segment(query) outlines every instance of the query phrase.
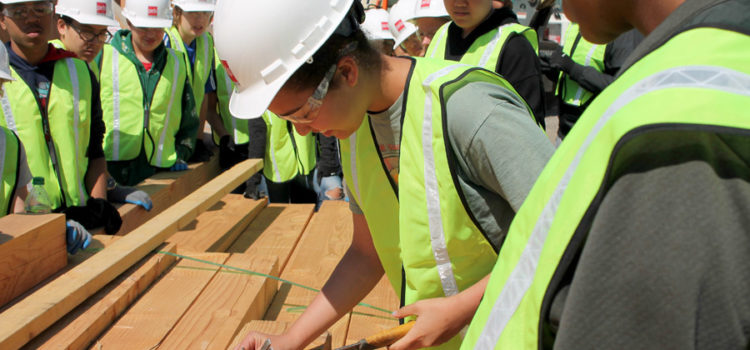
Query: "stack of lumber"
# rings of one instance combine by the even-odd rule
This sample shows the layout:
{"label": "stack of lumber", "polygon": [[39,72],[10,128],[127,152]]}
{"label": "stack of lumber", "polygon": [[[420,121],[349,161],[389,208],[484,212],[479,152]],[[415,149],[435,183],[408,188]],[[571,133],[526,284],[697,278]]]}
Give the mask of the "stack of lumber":
{"label": "stack of lumber", "polygon": [[[0,349],[230,349],[251,330],[281,334],[301,313],[317,293],[266,277],[273,276],[320,289],[350,244],[352,225],[347,203],[327,201],[316,213],[312,204],[269,204],[264,200],[252,200],[229,192],[263,166],[261,160],[248,160],[219,175],[214,161],[201,164],[182,174],[168,173],[147,180],[138,186],[151,194],[156,212],[148,212],[126,204],[119,208],[125,222],[118,236],[95,235],[92,247],[70,258],[67,266],[57,267],[52,276],[0,310]],[[335,347],[398,324],[387,313],[358,306],[333,326],[312,345],[319,346],[327,341]],[[387,310],[398,308],[397,297],[385,279],[364,301]],[[59,247],[64,255],[64,237]]]}

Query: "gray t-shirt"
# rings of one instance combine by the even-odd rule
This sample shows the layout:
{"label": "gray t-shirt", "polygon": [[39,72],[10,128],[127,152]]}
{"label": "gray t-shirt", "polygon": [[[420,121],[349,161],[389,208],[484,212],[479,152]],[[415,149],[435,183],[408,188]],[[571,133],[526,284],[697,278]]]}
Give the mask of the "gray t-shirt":
{"label": "gray t-shirt", "polygon": [[[448,134],[452,149],[456,157],[458,181],[465,197],[468,208],[496,246],[501,244],[512,220],[544,166],[554,151],[554,147],[529,114],[525,104],[521,98],[502,87],[484,82],[474,82],[460,88],[446,102]],[[399,141],[401,129],[402,96],[385,112],[370,114],[373,130],[390,172],[398,171]],[[356,214],[362,214],[361,208],[351,199],[350,208]],[[348,198],[353,198],[347,187]]]}

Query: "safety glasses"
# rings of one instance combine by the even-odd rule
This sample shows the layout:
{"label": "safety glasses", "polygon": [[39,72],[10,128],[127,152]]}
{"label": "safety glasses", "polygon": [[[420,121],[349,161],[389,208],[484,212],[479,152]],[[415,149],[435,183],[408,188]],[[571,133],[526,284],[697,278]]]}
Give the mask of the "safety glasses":
{"label": "safety glasses", "polygon": [[52,2],[37,2],[30,6],[28,6],[25,4],[19,4],[5,5],[2,11],[2,14],[15,20],[25,20],[31,15],[36,17],[40,17],[51,14],[53,12],[54,6]]}

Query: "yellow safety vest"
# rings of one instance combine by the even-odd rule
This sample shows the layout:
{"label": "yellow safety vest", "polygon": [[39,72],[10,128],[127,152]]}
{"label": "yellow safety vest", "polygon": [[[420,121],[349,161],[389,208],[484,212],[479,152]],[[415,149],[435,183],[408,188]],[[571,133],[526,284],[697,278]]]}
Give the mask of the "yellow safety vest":
{"label": "yellow safety vest", "polygon": [[[578,24],[571,24],[566,31],[565,41],[563,47],[563,52],[569,56],[576,63],[593,68],[600,72],[605,71],[604,58],[606,45],[598,45],[588,42],[581,36]],[[557,93],[560,97],[563,103],[575,107],[587,105],[590,100],[594,97],[593,93],[585,89],[567,75],[561,72],[558,80]]]}
{"label": "yellow safety vest", "polygon": [[191,64],[183,41],[176,27],[172,27],[166,32],[170,40],[170,47],[176,51],[182,52],[185,60],[185,65],[188,69],[188,78],[193,91],[198,114],[200,114],[202,104],[205,94],[205,86],[210,76],[213,63],[214,51],[213,37],[207,32],[196,38],[195,60],[191,69]]}
{"label": "yellow safety vest", "polygon": [[104,150],[107,161],[121,161],[135,159],[140,153],[143,146],[150,164],[155,167],[168,168],[176,163],[175,137],[179,129],[182,118],[182,100],[184,83],[187,78],[187,72],[182,54],[166,47],[167,60],[153,97],[152,101],[144,103],[144,94],[136,66],[125,56],[109,45],[105,45],[102,54],[101,102],[106,130],[104,141]]}
{"label": "yellow safety vest", "polygon": [[[580,227],[589,227],[602,197],[622,172],[611,170],[635,164],[644,157],[652,162],[661,155],[667,165],[670,152],[682,152],[686,149],[700,149],[704,157],[713,161],[726,155],[725,148],[715,149],[712,144],[702,142],[708,137],[729,133],[746,136],[750,128],[747,112],[750,99],[750,35],[726,29],[701,27],[689,29],[677,35],[632,66],[598,96],[581,117],[546,166],[514,220],[501,251],[483,299],[471,324],[461,349],[541,349],[542,318],[547,314],[542,308],[553,279],[572,240]],[[645,139],[662,140],[669,134],[673,138],[653,143],[662,145],[666,148],[633,158],[621,151]],[[732,155],[733,159],[750,159],[750,147],[738,147],[745,153]],[[745,136],[746,144],[750,144],[750,137]],[[645,153],[652,151],[640,148]]]}
{"label": "yellow safety vest", "polygon": [[[234,117],[229,110],[229,103],[231,95],[234,89],[234,84],[220,60],[217,53],[213,61],[215,62],[215,71],[217,87],[217,111],[221,117],[225,128],[232,135],[235,144],[244,144],[249,142],[248,121]],[[215,132],[213,135],[214,141],[218,146],[219,139]]]}
{"label": "yellow safety vest", "polygon": [[[87,151],[89,146],[91,119],[92,84],[87,66],[81,59],[65,58],[55,62],[52,82],[50,87],[48,104],[45,118],[40,110],[34,93],[11,66],[11,71],[15,81],[4,84],[5,93],[1,100],[3,117],[0,124],[15,132],[26,149],[27,159],[32,176],[45,178],[45,189],[50,198],[53,210],[61,207],[80,206],[85,205],[89,196],[85,184],[85,177],[88,167]],[[49,130],[49,142],[45,134],[45,130]]]}
{"label": "yellow safety vest", "polygon": [[0,217],[11,213],[12,201],[16,190],[19,167],[20,149],[18,140],[14,133],[5,127],[0,127],[0,175],[3,178],[0,178]]}
{"label": "yellow safety vest", "polygon": [[311,133],[305,136],[299,135],[294,128],[288,121],[281,119],[270,111],[266,111],[262,117],[266,123],[267,127],[266,148],[263,173],[268,180],[278,183],[289,181],[299,174],[303,175],[307,175],[314,169],[316,162],[316,143],[315,136]]}
{"label": "yellow safety vest", "polygon": [[[92,62],[87,62],[87,64],[97,80],[98,82],[100,75],[99,68],[95,61],[90,61]],[[50,41],[51,44],[57,48],[65,50],[67,50],[67,49],[62,41],[58,39],[55,39]]]}

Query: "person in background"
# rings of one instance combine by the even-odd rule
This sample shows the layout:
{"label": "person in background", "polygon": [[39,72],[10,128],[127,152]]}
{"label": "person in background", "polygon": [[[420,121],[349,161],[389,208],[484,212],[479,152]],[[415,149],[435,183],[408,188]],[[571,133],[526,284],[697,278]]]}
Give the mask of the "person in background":
{"label": "person in background", "polygon": [[196,111],[199,116],[199,122],[196,145],[190,162],[199,162],[208,161],[213,154],[206,146],[203,141],[204,127],[206,120],[210,124],[212,131],[221,138],[229,139],[228,134],[217,111],[217,102],[213,38],[208,31],[212,18],[216,0],[173,0],[173,25],[165,32],[164,41],[166,46],[184,54],[188,68],[188,74],[195,101]]}
{"label": "person in background", "polygon": [[135,185],[160,170],[177,171],[187,170],[187,162],[194,149],[198,125],[198,120],[186,62],[183,53],[166,47],[163,43],[164,29],[172,25],[171,12],[168,0],[127,0],[122,14],[127,18],[129,29],[123,29],[116,32],[110,45],[105,46],[96,61],[101,68],[101,97],[107,131],[104,140],[104,148],[109,172],[118,182],[127,186]]}
{"label": "person in background", "polygon": [[539,55],[543,69],[553,75],[550,80],[557,81],[556,96],[558,98],[559,114],[558,144],[568,133],[585,109],[604,88],[611,84],[620,68],[630,54],[643,39],[643,35],[634,29],[622,34],[615,40],[604,45],[593,44],[582,37],[578,24],[572,23],[567,29],[562,47],[553,41],[542,41]]}
{"label": "person in background", "polygon": [[[56,6],[57,20],[57,30],[60,38],[50,42],[56,47],[73,53],[79,58],[88,63],[89,68],[98,81],[99,78],[99,67],[94,60],[101,51],[103,47],[112,37],[108,30],[108,26],[118,26],[113,18],[111,0],[93,2],[89,0],[59,0]],[[120,185],[107,172],[107,200],[116,203],[128,203],[141,206],[147,211],[152,208],[152,202],[147,193],[132,187]],[[106,158],[102,157],[94,161],[101,162],[106,162]],[[97,168],[106,168],[106,164],[96,164]]]}
{"label": "person in background", "polygon": [[389,26],[389,14],[386,10],[378,8],[365,10],[365,21],[362,25],[362,29],[370,41],[372,46],[382,53],[390,56],[394,55],[395,40],[391,33]]}
{"label": "person in background", "polygon": [[420,57],[424,55],[424,48],[418,35],[416,25],[411,22],[414,16],[415,8],[414,0],[402,0],[393,5],[389,10],[389,28],[395,40],[393,49],[396,56],[409,56]]}
{"label": "person in background", "polygon": [[77,59],[73,53],[56,48],[47,42],[53,30],[54,3],[50,1],[21,1],[3,0],[2,5],[2,15],[0,19],[3,29],[9,33],[11,40],[6,44],[12,76],[15,80],[4,85],[1,125],[15,132],[26,150],[28,163],[32,176],[44,178],[44,189],[50,200],[50,210],[66,213],[69,252],[73,253],[82,247],[81,242],[90,241],[89,229],[104,226],[106,233],[115,234],[121,225],[121,219],[116,209],[106,201],[106,169],[101,145],[104,131],[97,81],[84,61]]}
{"label": "person in background", "polygon": [[544,129],[545,124],[544,120],[546,113],[541,68],[537,55],[538,41],[537,34],[533,29],[519,24],[517,16],[512,10],[512,1],[505,0],[501,8],[494,8],[491,0],[444,0],[446,8],[451,17],[452,21],[442,26],[433,39],[426,51],[425,57],[445,59],[478,66],[496,72],[508,80],[531,108],[538,124]]}
{"label": "person in background", "polygon": [[646,36],[623,64],[613,82],[598,95],[581,116],[545,167],[511,226],[483,298],[464,339],[461,349],[555,349],[559,350],[620,349],[747,349],[750,337],[750,235],[750,117],[750,0],[595,0],[589,1],[563,0],[565,15],[579,26],[583,38],[595,44],[606,44],[633,28]]}
{"label": "person in background", "polygon": [[413,19],[418,29],[418,35],[421,39],[423,48],[426,50],[429,46],[435,34],[441,26],[450,21],[450,17],[442,0],[420,0],[412,2],[415,6]]}

